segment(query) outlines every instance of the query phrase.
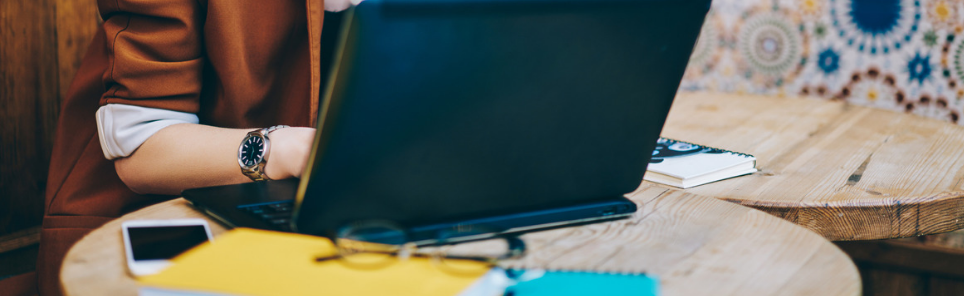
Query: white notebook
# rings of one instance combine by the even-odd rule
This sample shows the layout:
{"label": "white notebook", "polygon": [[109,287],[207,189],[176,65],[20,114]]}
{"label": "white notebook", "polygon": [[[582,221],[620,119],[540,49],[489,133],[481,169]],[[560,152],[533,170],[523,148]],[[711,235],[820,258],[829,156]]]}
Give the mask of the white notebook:
{"label": "white notebook", "polygon": [[665,138],[660,138],[654,151],[652,159],[648,165],[644,180],[660,183],[682,188],[687,188],[756,172],[756,158],[751,155]]}

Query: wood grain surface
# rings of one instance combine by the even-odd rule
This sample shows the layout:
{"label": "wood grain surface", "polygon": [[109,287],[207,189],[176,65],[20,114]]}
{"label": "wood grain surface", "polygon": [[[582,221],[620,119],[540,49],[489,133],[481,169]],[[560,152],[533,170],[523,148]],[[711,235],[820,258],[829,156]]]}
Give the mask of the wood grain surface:
{"label": "wood grain surface", "polygon": [[[663,295],[857,295],[861,292],[860,278],[856,267],[842,251],[817,234],[762,212],[730,203],[678,191],[644,186],[630,197],[640,206],[638,212],[629,219],[533,233],[522,236],[530,251],[522,260],[506,263],[511,266],[622,272],[643,272],[660,277]],[[71,249],[65,261],[61,276],[65,295],[136,295],[136,284],[126,271],[120,228],[121,221],[136,219],[167,219],[206,216],[188,207],[182,198],[146,208],[113,221],[92,232]],[[212,222],[214,235],[222,234],[225,228]]]}
{"label": "wood grain surface", "polygon": [[55,0],[56,8],[56,15],[57,45],[59,94],[60,102],[64,99],[75,74],[79,68],[83,58],[96,30],[102,22],[97,9],[97,1],[71,0]]}
{"label": "wood grain surface", "polygon": [[53,16],[54,6],[52,0],[31,1],[0,1],[0,73],[0,152],[0,222],[0,235],[39,224],[42,215],[43,195],[56,116],[44,117],[47,112],[59,106],[57,81],[58,73],[55,25]]}
{"label": "wood grain surface", "polygon": [[880,296],[921,295],[927,296],[964,295],[964,259],[964,250],[959,247],[961,231],[911,238],[865,241],[843,241],[834,243],[854,260],[861,272],[863,290],[864,296]]}
{"label": "wood grain surface", "polygon": [[[964,127],[914,115],[851,105],[843,102],[812,99],[701,93],[684,93],[677,96],[662,136],[755,155],[759,173],[687,189],[691,193],[714,197],[759,209],[808,228],[832,240],[865,240],[914,236],[952,231],[964,226]],[[644,183],[648,186],[663,187],[652,183]]]}
{"label": "wood grain surface", "polygon": [[0,116],[3,120],[0,130],[0,213],[0,235],[40,224],[43,208],[46,182],[53,137],[61,103],[97,26],[98,20],[95,1],[61,0],[0,1]]}
{"label": "wood grain surface", "polygon": [[36,226],[5,235],[0,236],[0,254],[15,250],[39,243],[40,237],[40,227]]}

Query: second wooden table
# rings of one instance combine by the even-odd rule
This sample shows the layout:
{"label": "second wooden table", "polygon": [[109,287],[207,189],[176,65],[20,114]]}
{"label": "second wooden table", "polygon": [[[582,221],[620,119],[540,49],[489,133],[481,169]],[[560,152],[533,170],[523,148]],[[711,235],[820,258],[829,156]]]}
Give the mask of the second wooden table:
{"label": "second wooden table", "polygon": [[[663,132],[665,137],[756,155],[759,173],[691,188],[687,192],[714,197],[759,209],[808,228],[832,240],[864,240],[894,238],[939,233],[964,228],[964,127],[919,116],[825,100],[702,93],[681,93],[675,101]],[[647,182],[648,186],[662,186]]]}

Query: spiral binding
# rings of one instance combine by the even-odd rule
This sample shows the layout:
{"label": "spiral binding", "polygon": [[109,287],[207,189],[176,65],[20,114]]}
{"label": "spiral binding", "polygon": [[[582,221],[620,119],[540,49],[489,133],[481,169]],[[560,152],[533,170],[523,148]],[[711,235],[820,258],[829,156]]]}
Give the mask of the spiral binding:
{"label": "spiral binding", "polygon": [[668,141],[674,143],[682,143],[696,146],[704,148],[707,148],[719,150],[728,153],[750,158],[754,158],[756,157],[750,154],[744,153],[728,150],[702,145],[697,144],[689,142],[672,139],[663,137],[660,137],[659,140],[663,140]]}
{"label": "spiral binding", "polygon": [[538,270],[548,272],[564,272],[587,273],[599,274],[618,275],[645,275],[650,276],[651,274],[638,268],[622,267],[624,268],[608,268],[606,267],[594,269],[596,270],[566,267],[559,267],[549,268],[536,264],[534,265],[530,263],[514,262],[497,267],[507,270],[516,270],[531,271]]}
{"label": "spiral binding", "polygon": [[577,273],[583,275],[591,275],[614,276],[612,275],[621,276],[641,276],[653,277],[653,275],[645,272],[627,271],[601,270],[575,269],[558,269],[536,268],[523,269],[528,272],[534,271],[545,272],[550,272],[572,274]]}
{"label": "spiral binding", "polygon": [[[598,271],[584,270],[562,270],[540,269],[526,270],[519,278],[509,280],[512,284],[505,288],[505,295],[516,295],[518,285],[527,285],[544,277],[551,272],[555,278],[553,281],[557,282],[561,280],[567,281],[578,280],[588,280],[593,281],[608,280],[610,284],[628,284],[633,286],[626,286],[617,289],[622,290],[626,290],[631,287],[635,288],[639,288],[641,284],[649,286],[653,289],[653,294],[657,294],[659,280],[657,276],[639,272],[639,273],[603,272]],[[544,292],[536,292],[540,290],[529,287],[526,292],[534,292],[538,295],[544,295],[549,294]],[[611,282],[615,279],[609,277],[617,277],[619,282]],[[536,287],[546,284],[535,283]],[[532,276],[527,278],[528,274]],[[543,289],[547,287],[539,287]],[[630,280],[633,282],[626,282]],[[611,288],[613,286],[606,286]]]}

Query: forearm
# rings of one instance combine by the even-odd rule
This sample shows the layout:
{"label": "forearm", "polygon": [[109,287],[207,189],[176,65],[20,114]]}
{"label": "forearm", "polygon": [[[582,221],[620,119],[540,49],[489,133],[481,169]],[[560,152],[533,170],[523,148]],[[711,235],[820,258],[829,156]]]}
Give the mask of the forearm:
{"label": "forearm", "polygon": [[115,166],[119,177],[135,192],[142,193],[176,195],[184,189],[246,182],[251,181],[240,172],[237,160],[237,150],[239,144],[249,130],[221,128],[195,124],[177,124],[162,129],[153,135],[128,157],[115,160]]}
{"label": "forearm", "polygon": [[[115,160],[115,166],[118,174],[124,183],[134,191],[143,194],[155,194],[176,195],[185,189],[248,182],[252,181],[241,173],[237,158],[239,146],[246,134],[255,129],[231,129],[195,124],[177,124],[162,129],[153,135],[128,157]],[[299,176],[305,163],[314,129],[306,128],[286,128],[271,133],[272,144],[267,157],[266,175],[274,179],[281,179]]]}

